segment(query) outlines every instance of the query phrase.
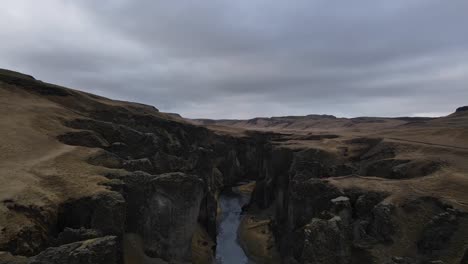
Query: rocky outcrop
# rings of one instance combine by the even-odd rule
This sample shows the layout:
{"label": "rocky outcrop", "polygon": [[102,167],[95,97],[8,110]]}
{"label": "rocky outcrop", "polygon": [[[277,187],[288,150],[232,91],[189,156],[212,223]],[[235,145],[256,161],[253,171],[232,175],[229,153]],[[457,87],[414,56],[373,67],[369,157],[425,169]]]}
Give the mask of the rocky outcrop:
{"label": "rocky outcrop", "polygon": [[72,264],[112,264],[119,263],[120,255],[121,254],[118,239],[114,236],[107,236],[105,237],[97,238],[63,245],[58,247],[51,247],[42,252],[38,255],[31,258],[28,262],[28,264],[61,264],[65,263]]}
{"label": "rocky outcrop", "polygon": [[333,264],[343,264],[350,263],[350,245],[346,237],[347,235],[345,224],[339,216],[335,216],[328,220],[317,218],[313,218],[310,223],[304,227],[304,247],[300,259],[301,264],[302,263]]}
{"label": "rocky outcrop", "polygon": [[102,232],[94,229],[87,229],[82,227],[77,229],[70,228],[66,227],[58,236],[56,240],[55,239],[54,244],[58,245],[62,245],[71,243],[79,241],[97,238],[102,236]]}
{"label": "rocky outcrop", "polygon": [[181,173],[170,173],[158,175],[152,175],[140,172],[128,175],[121,179],[125,184],[125,194],[128,204],[126,232],[137,233],[143,238],[144,250],[148,256],[161,258],[167,260],[180,260],[189,261],[191,256],[191,240],[196,227],[201,201],[204,195],[203,181],[195,176]]}
{"label": "rocky outcrop", "polygon": [[[3,201],[3,203],[10,212],[21,214],[27,219],[27,223],[18,227],[18,230],[14,237],[4,244],[0,244],[0,250],[7,251],[15,255],[33,256],[48,246],[50,237],[54,235],[55,227],[56,212],[54,212],[52,208],[48,207],[32,206],[23,205],[18,201],[8,199]],[[1,228],[0,233],[2,236],[9,231],[5,228]]]}
{"label": "rocky outcrop", "polygon": [[349,190],[348,192],[351,197],[353,197],[354,201],[354,213],[355,213],[357,217],[362,218],[368,217],[371,213],[374,207],[382,201],[388,194],[377,192],[363,192],[359,190]]}
{"label": "rocky outcrop", "polygon": [[100,193],[94,196],[81,198],[76,200],[72,200],[65,203],[59,208],[57,226],[59,231],[64,230],[66,227],[75,229],[84,228],[97,230],[105,235],[122,235],[125,229],[125,220],[126,202],[120,193],[112,192],[106,192],[104,193]]}
{"label": "rocky outcrop", "polygon": [[96,148],[105,148],[109,146],[109,143],[99,135],[91,131],[79,131],[75,132],[70,132],[59,136],[58,139],[64,143],[66,144],[78,146],[82,146]]}
{"label": "rocky outcrop", "polygon": [[291,225],[292,229],[303,226],[309,222],[312,218],[317,216],[324,211],[328,210],[333,207],[332,199],[341,196],[342,193],[337,189],[323,181],[319,179],[308,179],[310,180],[299,182],[292,182],[290,188],[288,219],[288,225]]}
{"label": "rocky outcrop", "polygon": [[379,242],[388,243],[392,243],[392,236],[395,232],[396,227],[392,217],[394,214],[395,207],[391,204],[384,203],[380,203],[374,207],[371,212],[372,214],[372,221],[369,226],[370,230],[370,235]]}
{"label": "rocky outcrop", "polygon": [[458,224],[458,212],[454,210],[449,210],[433,217],[430,221],[424,228],[422,235],[418,243],[418,249],[423,253],[433,253],[434,251],[443,249],[447,246],[449,241],[456,231]]}

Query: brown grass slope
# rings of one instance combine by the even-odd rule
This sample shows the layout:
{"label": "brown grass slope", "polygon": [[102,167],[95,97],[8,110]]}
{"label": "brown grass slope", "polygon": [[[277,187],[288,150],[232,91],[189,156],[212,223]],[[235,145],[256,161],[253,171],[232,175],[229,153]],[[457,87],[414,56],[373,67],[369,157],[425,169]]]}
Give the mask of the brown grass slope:
{"label": "brown grass slope", "polygon": [[[60,142],[56,137],[74,129],[65,126],[64,122],[78,118],[86,118],[90,113],[97,114],[103,111],[113,111],[123,113],[130,116],[136,113],[171,122],[184,122],[179,118],[161,113],[154,107],[141,104],[118,101],[42,82],[30,76],[6,70],[0,70],[0,239],[0,248],[14,252],[19,250],[30,255],[37,253],[37,246],[27,241],[44,241],[56,219],[58,206],[65,201],[109,191],[101,184],[108,181],[103,175],[110,170],[103,167],[94,166],[85,161],[99,149],[66,145]],[[44,237],[30,237],[36,234],[43,234]]]}

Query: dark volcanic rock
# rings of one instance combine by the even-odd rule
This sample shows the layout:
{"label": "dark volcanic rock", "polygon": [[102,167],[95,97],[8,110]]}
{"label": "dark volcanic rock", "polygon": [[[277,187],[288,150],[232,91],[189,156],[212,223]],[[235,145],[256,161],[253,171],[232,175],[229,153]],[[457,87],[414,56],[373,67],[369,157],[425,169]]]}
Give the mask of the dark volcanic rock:
{"label": "dark volcanic rock", "polygon": [[297,182],[291,183],[291,189],[289,207],[289,220],[293,228],[301,227],[308,223],[313,218],[323,211],[331,209],[333,204],[331,200],[343,194],[335,187],[319,179],[311,179],[304,182]]}
{"label": "dark volcanic rock", "polygon": [[83,131],[71,132],[58,136],[58,139],[62,142],[70,145],[81,146],[96,148],[105,148],[110,145],[109,144],[106,140],[99,135],[91,131]]}
{"label": "dark volcanic rock", "polygon": [[152,175],[141,172],[136,172],[121,179],[126,183],[126,189],[125,193],[128,201],[127,227],[128,231],[139,234],[143,239],[145,252],[148,256],[161,258],[167,260],[190,260],[191,253],[190,242],[195,229],[200,208],[201,201],[204,193],[203,183],[198,177],[181,173],[170,173],[158,175]]}
{"label": "dark volcanic rock", "polygon": [[448,242],[457,229],[458,223],[456,214],[452,212],[448,211],[449,212],[444,212],[433,217],[426,227],[425,227],[421,238],[418,243],[418,249],[422,252],[426,253],[430,253],[435,250],[439,250],[444,248],[447,246]]}
{"label": "dark volcanic rock", "polygon": [[456,112],[464,112],[468,111],[468,106],[462,106],[464,107],[460,107],[456,109]]}
{"label": "dark volcanic rock", "polygon": [[114,264],[119,263],[120,253],[117,237],[113,236],[108,236],[99,238],[82,241],[64,245],[57,247],[52,247],[31,258],[28,263],[31,264],[65,264],[63,263],[72,264]]}
{"label": "dark volcanic rock", "polygon": [[[222,188],[244,180],[257,178],[262,165],[263,146],[268,142],[265,137],[254,132],[247,138],[238,138],[217,135],[204,128],[159,117],[152,112],[146,114],[139,108],[125,108],[118,106],[98,105],[94,111],[85,113],[83,118],[63,122],[66,126],[79,130],[58,136],[62,142],[73,145],[101,148],[99,152],[87,161],[93,165],[125,170],[134,172],[124,176],[110,175],[110,181],[101,184],[122,194],[128,206],[119,210],[124,215],[125,231],[137,234],[143,239],[145,253],[150,257],[156,257],[168,260],[190,261],[192,234],[199,223],[214,240],[216,235],[217,195]],[[88,198],[67,202],[60,210],[58,228],[60,232],[64,227],[94,229],[107,234],[121,235],[122,231],[103,232],[103,224],[96,224],[96,206],[103,206]],[[115,217],[120,223],[121,215]],[[107,216],[114,219],[112,212]],[[111,228],[116,223],[108,223]],[[104,212],[109,212],[104,205]]]}
{"label": "dark volcanic rock", "polygon": [[64,230],[66,227],[78,229],[83,227],[89,229],[94,229],[99,231],[106,235],[119,235],[123,234],[125,223],[125,219],[126,203],[121,194],[114,192],[106,192],[92,196],[70,201],[62,205],[59,210],[58,225],[59,230]]}
{"label": "dark volcanic rock", "polygon": [[303,181],[312,178],[324,178],[334,176],[341,176],[351,174],[354,168],[349,167],[339,158],[334,154],[323,150],[317,149],[308,149],[295,153],[294,156],[295,156],[290,169],[292,177],[296,180],[301,180]]}
{"label": "dark volcanic rock", "polygon": [[352,220],[352,210],[349,198],[345,196],[341,196],[331,200],[332,204],[331,213],[335,215],[340,217],[342,225],[346,227],[347,227],[351,224]]}
{"label": "dark volcanic rock", "polygon": [[375,192],[367,192],[358,196],[358,197],[355,203],[355,211],[358,217],[365,217],[369,215],[372,211],[374,207],[382,201],[387,195],[387,194]]}
{"label": "dark volcanic rock", "polygon": [[372,215],[373,219],[370,226],[371,230],[371,235],[379,241],[384,242],[393,242],[392,236],[396,230],[396,226],[393,221],[392,218],[395,208],[392,204],[388,204],[380,203],[372,209]]}
{"label": "dark volcanic rock", "polygon": [[151,162],[148,158],[144,158],[140,159],[130,160],[123,161],[123,168],[124,168],[129,171],[142,171],[149,172],[153,171],[153,166]]}
{"label": "dark volcanic rock", "polygon": [[341,217],[336,216],[328,220],[314,218],[310,223],[305,226],[304,230],[305,236],[303,252],[301,258],[301,263],[339,264],[343,264],[350,263],[350,245],[346,238],[346,234]]}
{"label": "dark volcanic rock", "polygon": [[91,229],[80,228],[78,229],[74,229],[66,227],[58,236],[57,240],[54,242],[58,245],[68,244],[71,243],[79,241],[91,239],[96,238],[102,236],[102,233],[99,231]]}

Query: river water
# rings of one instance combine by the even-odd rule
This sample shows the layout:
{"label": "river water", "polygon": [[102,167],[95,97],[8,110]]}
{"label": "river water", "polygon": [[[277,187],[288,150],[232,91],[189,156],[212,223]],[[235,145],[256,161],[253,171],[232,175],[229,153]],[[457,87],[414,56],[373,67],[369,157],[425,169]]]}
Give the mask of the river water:
{"label": "river water", "polygon": [[219,201],[221,212],[217,238],[216,259],[216,264],[244,264],[249,263],[249,260],[238,242],[238,229],[241,221],[241,217],[242,206],[248,203],[250,198],[249,195],[234,191],[225,191],[220,196]]}

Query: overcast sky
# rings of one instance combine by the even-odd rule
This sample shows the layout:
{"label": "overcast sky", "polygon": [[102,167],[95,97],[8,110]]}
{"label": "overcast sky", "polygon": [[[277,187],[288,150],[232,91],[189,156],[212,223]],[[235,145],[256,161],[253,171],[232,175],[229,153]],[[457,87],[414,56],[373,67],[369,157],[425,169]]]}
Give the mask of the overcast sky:
{"label": "overcast sky", "polygon": [[153,105],[165,112],[176,112],[188,117],[225,118],[247,118],[264,116],[319,114],[323,113],[349,117],[360,116],[410,116],[417,115],[436,116],[453,112],[456,107],[468,104],[468,0],[367,0],[345,1],[318,0],[290,1],[262,0],[182,0],[178,1],[94,0],[3,0],[0,12],[0,67],[28,73],[39,79],[112,98],[140,102]]}

